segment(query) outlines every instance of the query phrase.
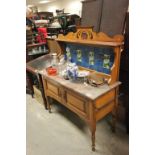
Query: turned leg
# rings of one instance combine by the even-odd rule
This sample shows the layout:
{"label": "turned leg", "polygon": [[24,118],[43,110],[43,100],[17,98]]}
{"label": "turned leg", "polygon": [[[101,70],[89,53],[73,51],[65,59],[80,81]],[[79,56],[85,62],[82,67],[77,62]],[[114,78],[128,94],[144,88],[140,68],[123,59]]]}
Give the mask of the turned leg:
{"label": "turned leg", "polygon": [[49,102],[49,97],[47,96],[46,98],[47,102],[47,106],[49,113],[53,113],[51,111],[51,106]]}
{"label": "turned leg", "polygon": [[116,90],[115,104],[114,108],[112,112],[112,132],[115,132],[116,130],[116,125],[117,117],[117,113],[118,99],[117,95],[118,93],[118,87]]}
{"label": "turned leg", "polygon": [[42,96],[45,109],[48,110],[47,103],[47,99],[46,99],[44,90],[43,86],[43,82],[40,74],[38,74],[39,88],[41,92]]}
{"label": "turned leg", "polygon": [[115,132],[116,130],[116,111],[115,109],[112,113],[112,132]]}
{"label": "turned leg", "polygon": [[92,134],[92,151],[95,151],[95,131],[93,131]]}
{"label": "turned leg", "polygon": [[95,136],[96,128],[96,124],[94,124],[90,123],[89,125],[91,133],[91,137],[92,145],[92,151],[95,151]]}
{"label": "turned leg", "polygon": [[96,126],[96,122],[95,109],[94,105],[91,101],[89,105],[90,116],[90,120],[89,125],[91,132],[92,147],[92,151],[95,151],[95,138]]}
{"label": "turned leg", "polygon": [[91,133],[92,147],[92,151],[95,151],[95,138],[96,126],[95,121],[92,125],[92,122],[90,125]]}
{"label": "turned leg", "polygon": [[46,94],[47,86],[46,82],[44,78],[40,76],[39,79],[40,77],[40,85],[44,87],[42,87],[43,89],[41,90],[43,90],[42,94],[43,92],[43,99],[45,99],[45,108],[48,108],[46,109],[50,112],[48,113],[51,113],[51,106],[49,102],[49,98],[47,92]]}

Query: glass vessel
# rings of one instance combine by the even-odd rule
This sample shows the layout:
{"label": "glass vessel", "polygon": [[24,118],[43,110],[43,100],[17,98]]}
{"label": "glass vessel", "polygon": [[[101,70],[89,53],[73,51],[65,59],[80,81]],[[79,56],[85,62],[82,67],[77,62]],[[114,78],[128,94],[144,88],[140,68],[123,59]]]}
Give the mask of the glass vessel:
{"label": "glass vessel", "polygon": [[51,56],[52,56],[51,65],[53,67],[57,67],[58,65],[58,61],[59,63],[57,53],[52,53]]}

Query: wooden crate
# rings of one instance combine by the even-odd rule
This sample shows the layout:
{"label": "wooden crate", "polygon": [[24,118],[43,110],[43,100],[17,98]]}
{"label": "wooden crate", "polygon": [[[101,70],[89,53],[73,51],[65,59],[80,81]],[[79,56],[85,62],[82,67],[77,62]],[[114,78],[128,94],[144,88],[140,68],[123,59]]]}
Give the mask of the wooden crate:
{"label": "wooden crate", "polygon": [[34,92],[34,96],[37,101],[41,104],[43,105],[43,100],[41,92],[34,84],[33,86]]}

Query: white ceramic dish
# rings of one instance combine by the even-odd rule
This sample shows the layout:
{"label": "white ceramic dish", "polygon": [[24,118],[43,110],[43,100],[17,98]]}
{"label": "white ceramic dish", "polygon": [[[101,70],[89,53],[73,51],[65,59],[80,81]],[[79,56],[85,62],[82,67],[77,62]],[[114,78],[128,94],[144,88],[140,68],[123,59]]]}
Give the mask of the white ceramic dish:
{"label": "white ceramic dish", "polygon": [[88,71],[78,71],[78,75],[76,76],[80,77],[84,77],[88,76],[90,72]]}

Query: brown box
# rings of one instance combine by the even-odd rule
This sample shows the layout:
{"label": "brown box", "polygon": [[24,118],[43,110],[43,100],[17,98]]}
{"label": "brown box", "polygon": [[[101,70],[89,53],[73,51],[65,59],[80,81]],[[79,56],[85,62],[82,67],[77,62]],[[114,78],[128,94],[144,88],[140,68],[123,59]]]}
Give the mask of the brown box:
{"label": "brown box", "polygon": [[43,105],[43,100],[41,92],[34,84],[33,86],[34,92],[34,96],[37,101],[41,104]]}

